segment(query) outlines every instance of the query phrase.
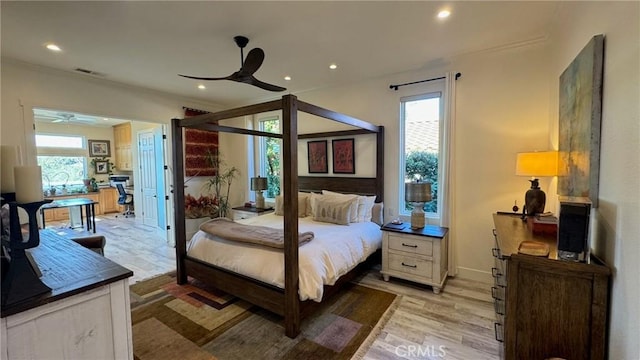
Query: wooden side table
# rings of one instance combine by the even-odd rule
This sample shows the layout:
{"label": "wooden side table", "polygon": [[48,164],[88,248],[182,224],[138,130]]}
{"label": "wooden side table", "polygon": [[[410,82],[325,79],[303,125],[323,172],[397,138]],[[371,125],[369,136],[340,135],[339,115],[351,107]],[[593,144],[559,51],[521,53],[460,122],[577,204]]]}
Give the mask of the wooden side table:
{"label": "wooden side table", "polygon": [[232,208],[233,212],[233,221],[238,220],[250,218],[267,214],[272,212],[275,210],[272,208],[266,208],[266,209],[251,207],[247,207],[241,206],[243,207],[236,207]]}
{"label": "wooden side table", "polygon": [[447,268],[448,259],[447,246],[448,228],[427,225],[421,229],[412,230],[409,223],[405,223],[400,226],[389,224],[383,226],[382,262],[382,272],[384,281],[388,281],[391,276],[432,286],[434,294],[439,294],[444,285],[448,273]]}

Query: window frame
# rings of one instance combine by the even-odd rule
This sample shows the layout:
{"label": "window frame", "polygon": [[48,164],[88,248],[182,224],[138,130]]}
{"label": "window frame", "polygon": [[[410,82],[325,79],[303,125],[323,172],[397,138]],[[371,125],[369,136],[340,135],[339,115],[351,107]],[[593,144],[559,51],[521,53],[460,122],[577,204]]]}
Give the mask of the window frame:
{"label": "window frame", "polygon": [[[87,152],[88,150],[86,137],[82,135],[58,133],[42,132],[37,132],[35,136],[41,135],[46,136],[68,137],[71,138],[80,138],[82,146],[81,148],[69,147],[64,147],[36,146],[37,156],[74,157],[83,158],[83,173],[85,177],[89,175],[89,160]],[[80,185],[83,183],[79,182],[80,183],[70,183],[67,185]],[[45,183],[44,172],[43,174],[43,186]]]}
{"label": "window frame", "polygon": [[[267,176],[268,172],[267,153],[266,149],[267,143],[267,137],[259,136],[256,141],[257,143],[256,155],[257,160],[255,166],[256,174],[262,176]],[[282,129],[282,118],[279,112],[272,113],[267,113],[256,116],[255,127],[257,130],[267,132],[264,128],[264,122],[271,121],[277,120],[279,124],[279,128]],[[271,201],[275,201],[275,197],[268,197],[265,191],[265,199]],[[282,164],[282,152],[279,153],[279,163]],[[280,182],[279,186],[282,190],[282,176],[279,177]]]}
{"label": "window frame", "polygon": [[[405,190],[406,150],[405,146],[406,142],[405,135],[406,126],[405,121],[406,113],[405,111],[407,102],[439,98],[438,154],[438,179],[439,189],[447,181],[442,170],[445,157],[444,150],[442,145],[445,144],[444,133],[446,120],[445,115],[445,99],[447,95],[445,91],[445,83],[433,85],[423,92],[412,95],[404,96],[399,99],[400,103],[399,126],[399,159],[398,210],[398,216],[407,217],[411,217],[411,212],[405,209]],[[444,199],[439,196],[437,206],[437,212],[425,212],[427,220],[438,221],[441,217]]]}

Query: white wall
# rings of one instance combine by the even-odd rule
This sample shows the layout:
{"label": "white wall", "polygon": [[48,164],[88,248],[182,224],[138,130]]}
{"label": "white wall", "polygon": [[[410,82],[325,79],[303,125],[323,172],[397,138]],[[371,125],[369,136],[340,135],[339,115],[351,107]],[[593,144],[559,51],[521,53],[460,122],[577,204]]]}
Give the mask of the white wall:
{"label": "white wall", "polygon": [[182,118],[184,114],[182,106],[212,111],[220,110],[222,108],[214,103],[207,104],[180,97],[122,85],[101,79],[19,63],[10,60],[2,59],[1,76],[1,112],[0,143],[4,145],[16,145],[22,147],[25,164],[35,164],[35,148],[33,132],[33,119],[32,108],[39,107],[108,117],[169,124],[172,118]]}
{"label": "white wall", "polygon": [[551,86],[550,97],[552,105],[550,118],[552,141],[557,142],[559,76],[591,38],[598,34],[605,34],[604,80],[601,137],[599,207],[595,210],[592,243],[595,253],[604,259],[613,271],[610,304],[609,359],[640,359],[640,201],[640,76],[640,2],[579,2],[562,5],[559,17],[562,21],[554,29],[550,54],[551,68],[549,75]]}
{"label": "white wall", "polygon": [[457,119],[455,143],[457,179],[452,184],[456,199],[451,235],[456,243],[455,252],[461,276],[490,281],[490,271],[493,262],[490,251],[493,246],[492,229],[492,213],[499,211],[510,211],[515,199],[522,205],[529,184],[526,179],[515,176],[515,156],[520,151],[548,149],[548,72],[546,50],[543,44],[528,46],[466,56],[456,59],[445,68],[428,71],[414,71],[341,87],[296,94],[301,100],[354,116],[378,125],[385,125],[385,217],[387,221],[397,216],[399,176],[399,106],[401,97],[430,91],[430,83],[404,87],[397,91],[389,90],[389,84],[419,80],[442,75],[447,70],[459,71],[463,74],[457,83]]}

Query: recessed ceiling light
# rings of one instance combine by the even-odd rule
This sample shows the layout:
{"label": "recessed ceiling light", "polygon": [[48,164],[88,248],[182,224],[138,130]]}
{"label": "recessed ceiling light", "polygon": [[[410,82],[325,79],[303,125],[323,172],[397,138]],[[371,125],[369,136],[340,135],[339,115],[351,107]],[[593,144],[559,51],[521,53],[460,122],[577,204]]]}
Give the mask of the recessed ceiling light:
{"label": "recessed ceiling light", "polygon": [[449,17],[451,13],[449,10],[442,10],[438,13],[437,17],[443,19]]}
{"label": "recessed ceiling light", "polygon": [[285,75],[284,80],[289,81],[291,80],[291,77],[290,76],[286,76]]}
{"label": "recessed ceiling light", "polygon": [[198,89],[202,90],[206,89],[206,86],[202,85],[204,84],[199,84],[198,87]]}
{"label": "recessed ceiling light", "polygon": [[110,119],[106,118],[101,119],[104,121],[108,121]]}
{"label": "recessed ceiling light", "polygon": [[330,64],[329,68],[333,70],[337,69],[337,65],[335,64]]}
{"label": "recessed ceiling light", "polygon": [[52,51],[56,51],[57,52],[61,51],[61,48],[55,44],[51,43],[46,45],[46,48]]}

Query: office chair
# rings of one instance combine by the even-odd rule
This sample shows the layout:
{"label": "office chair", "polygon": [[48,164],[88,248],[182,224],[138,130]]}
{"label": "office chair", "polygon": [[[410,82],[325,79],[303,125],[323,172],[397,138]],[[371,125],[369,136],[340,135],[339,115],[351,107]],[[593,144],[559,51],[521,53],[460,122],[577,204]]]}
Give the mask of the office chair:
{"label": "office chair", "polygon": [[133,195],[126,192],[123,185],[121,184],[116,184],[117,189],[119,194],[118,204],[126,206],[126,210],[123,214],[126,218],[130,215],[134,216],[134,212],[130,209],[133,204]]}

